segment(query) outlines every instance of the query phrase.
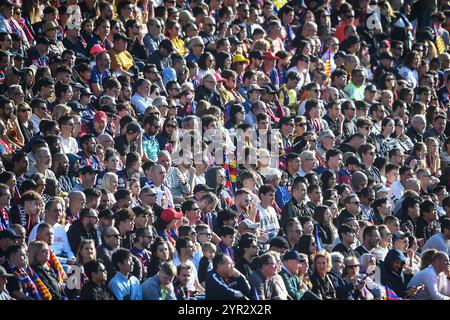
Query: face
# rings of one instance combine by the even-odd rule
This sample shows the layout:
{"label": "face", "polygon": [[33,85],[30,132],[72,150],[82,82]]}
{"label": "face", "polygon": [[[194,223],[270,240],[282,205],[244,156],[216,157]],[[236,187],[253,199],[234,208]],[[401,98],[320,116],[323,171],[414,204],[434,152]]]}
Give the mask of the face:
{"label": "face", "polygon": [[37,263],[42,265],[46,263],[49,259],[50,258],[50,254],[48,245],[44,245],[46,246],[42,246],[37,252],[35,256],[35,259]]}
{"label": "face", "polygon": [[169,250],[167,244],[164,243],[164,244],[159,245],[157,249],[157,256],[160,261],[167,261],[169,258]]}
{"label": "face", "polygon": [[227,236],[222,236],[221,238],[223,243],[228,247],[232,247],[234,243],[234,237],[235,239],[234,235],[225,235]]}
{"label": "face", "polygon": [[199,232],[197,235],[197,239],[199,243],[204,243],[208,241],[211,241],[212,234],[210,230],[208,229],[200,231]]}

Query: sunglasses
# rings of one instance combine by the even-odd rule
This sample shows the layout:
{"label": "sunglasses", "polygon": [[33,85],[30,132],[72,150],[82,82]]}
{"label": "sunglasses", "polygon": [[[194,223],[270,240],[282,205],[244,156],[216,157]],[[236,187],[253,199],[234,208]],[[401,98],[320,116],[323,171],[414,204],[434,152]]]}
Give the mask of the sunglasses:
{"label": "sunglasses", "polygon": [[22,112],[31,112],[31,109],[27,109],[29,108],[25,109],[20,109],[17,111]]}
{"label": "sunglasses", "polygon": [[179,127],[176,125],[167,124],[166,127],[169,128],[173,128],[174,129]]}

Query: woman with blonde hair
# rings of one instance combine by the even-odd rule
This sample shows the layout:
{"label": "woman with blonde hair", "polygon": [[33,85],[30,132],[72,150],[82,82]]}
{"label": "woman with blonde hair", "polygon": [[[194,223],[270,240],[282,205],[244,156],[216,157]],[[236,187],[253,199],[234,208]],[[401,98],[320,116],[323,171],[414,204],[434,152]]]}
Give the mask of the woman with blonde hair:
{"label": "woman with blonde hair", "polygon": [[68,106],[64,104],[59,104],[55,106],[52,113],[52,119],[56,121],[59,121],[60,118],[64,116],[68,116],[71,115],[72,109]]}
{"label": "woman with blonde hair", "polygon": [[441,174],[439,174],[441,167],[441,162],[439,152],[439,143],[436,137],[429,137],[425,139],[425,143],[427,147],[427,149],[426,162],[432,176],[438,176]]}
{"label": "woman with blonde hair", "polygon": [[270,49],[271,45],[269,41],[265,39],[261,39],[254,42],[252,47],[251,49],[252,51],[259,50],[263,52],[267,51]]}
{"label": "woman with blonde hair", "polygon": [[50,256],[50,251],[49,247],[47,243],[43,241],[34,241],[29,244],[28,251],[28,256],[29,264],[39,277],[42,282],[46,287],[51,298],[48,300],[62,300],[64,293],[61,285],[58,278],[58,274],[51,268],[49,264]]}
{"label": "woman with blonde hair", "polygon": [[118,176],[116,173],[112,172],[106,172],[103,177],[102,182],[102,188],[106,189],[109,192],[113,194],[117,191],[118,185]]}
{"label": "woman with blonde hair", "polygon": [[325,251],[319,251],[315,256],[313,262],[313,272],[310,279],[312,284],[312,292],[317,295],[323,300],[336,300],[336,290],[330,277],[328,273],[331,269],[331,257],[329,253]]}

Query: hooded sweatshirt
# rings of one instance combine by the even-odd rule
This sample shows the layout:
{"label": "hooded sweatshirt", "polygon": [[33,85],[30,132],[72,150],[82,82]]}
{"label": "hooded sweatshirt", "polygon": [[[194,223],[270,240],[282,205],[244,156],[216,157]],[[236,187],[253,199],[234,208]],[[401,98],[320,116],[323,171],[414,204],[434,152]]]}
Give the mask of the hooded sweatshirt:
{"label": "hooded sweatshirt", "polygon": [[393,290],[399,297],[404,298],[407,296],[407,283],[404,276],[403,269],[399,271],[394,271],[392,268],[392,264],[397,261],[401,261],[403,265],[406,263],[407,259],[404,254],[399,249],[393,249],[388,252],[384,261],[381,265],[381,281],[382,285],[386,286]]}

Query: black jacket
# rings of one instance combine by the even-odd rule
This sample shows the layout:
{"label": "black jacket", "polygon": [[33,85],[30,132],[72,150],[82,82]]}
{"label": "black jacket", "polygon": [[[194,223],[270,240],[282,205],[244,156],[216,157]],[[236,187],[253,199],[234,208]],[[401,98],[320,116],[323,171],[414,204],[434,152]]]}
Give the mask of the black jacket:
{"label": "black jacket", "polygon": [[392,264],[396,261],[400,260],[402,263],[406,263],[406,258],[404,254],[400,250],[396,249],[391,249],[387,254],[384,261],[380,266],[381,274],[381,285],[387,286],[395,292],[398,297],[405,298],[407,294],[407,283],[404,276],[402,269],[399,271],[394,271],[392,268]]}
{"label": "black jacket", "polygon": [[223,108],[223,104],[221,99],[220,96],[217,91],[212,91],[207,89],[204,85],[200,85],[196,90],[195,93],[195,101],[197,102],[201,100],[203,100],[207,101],[213,105],[214,105],[220,108]]}
{"label": "black jacket", "polygon": [[114,300],[113,296],[107,287],[101,286],[98,285],[91,281],[89,281],[89,282],[85,284],[81,291],[80,300]]}
{"label": "black jacket", "polygon": [[312,217],[313,215],[311,208],[301,203],[299,203],[293,198],[290,199],[285,205],[282,210],[281,217],[280,225],[283,229],[289,218],[302,217],[308,216]]}
{"label": "black jacket", "polygon": [[45,285],[51,294],[52,296],[52,300],[62,300],[63,295],[63,291],[61,286],[58,281],[58,277],[56,273],[51,268],[49,269],[44,268],[41,264],[35,264],[31,266],[32,268],[36,273]]}
{"label": "black jacket", "polygon": [[345,258],[353,256],[359,258],[359,253],[358,253],[350,247],[347,249],[342,243],[338,243],[332,250],[332,252],[340,252],[344,257]]}
{"label": "black jacket", "polygon": [[93,239],[97,248],[101,243],[100,231],[96,228],[88,232],[84,228],[80,220],[76,220],[69,228],[67,234],[70,246],[73,252],[78,252],[79,246],[82,240],[89,239]]}

